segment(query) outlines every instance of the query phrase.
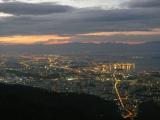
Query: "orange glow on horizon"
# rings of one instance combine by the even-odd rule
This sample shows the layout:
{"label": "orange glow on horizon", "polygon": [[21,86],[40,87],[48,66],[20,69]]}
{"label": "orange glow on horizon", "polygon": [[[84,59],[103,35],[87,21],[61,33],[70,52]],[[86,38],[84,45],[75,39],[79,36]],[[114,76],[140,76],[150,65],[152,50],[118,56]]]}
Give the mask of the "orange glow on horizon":
{"label": "orange glow on horizon", "polygon": [[[99,44],[103,43],[112,42],[112,41],[102,41],[96,38],[97,37],[106,36],[107,39],[107,36],[112,36],[110,37],[117,35],[127,35],[131,37],[134,36],[143,36],[160,35],[160,28],[157,29],[153,29],[150,31],[125,31],[117,32],[119,31],[111,32],[101,32],[87,33],[83,34],[65,35],[55,35],[57,34],[49,35],[22,35],[4,36],[0,36],[0,44],[47,44],[45,45],[54,44],[64,44],[73,42],[78,38],[81,44],[82,43],[90,43]],[[132,44],[141,44],[145,42],[145,40],[126,40],[122,41],[118,40],[117,41],[113,41],[115,43]],[[91,40],[85,40],[85,37],[91,37]],[[94,38],[95,36],[95,40]]]}
{"label": "orange glow on horizon", "polygon": [[60,43],[60,44],[64,43],[69,42],[70,37],[68,36],[51,35],[23,35],[25,36],[19,35],[15,35],[17,36],[0,36],[0,43],[4,43],[8,44],[6,43],[13,44],[34,44],[39,43],[48,44],[53,43],[51,44],[56,44]]}
{"label": "orange glow on horizon", "polygon": [[119,31],[107,32],[97,32],[82,34],[77,34],[80,36],[107,36],[122,35],[143,35],[147,36],[152,35],[160,35],[160,28],[156,29],[152,29],[151,31],[123,31],[117,32]]}
{"label": "orange glow on horizon", "polygon": [[112,43],[122,44],[135,45],[142,44],[146,42],[133,41],[116,41]]}

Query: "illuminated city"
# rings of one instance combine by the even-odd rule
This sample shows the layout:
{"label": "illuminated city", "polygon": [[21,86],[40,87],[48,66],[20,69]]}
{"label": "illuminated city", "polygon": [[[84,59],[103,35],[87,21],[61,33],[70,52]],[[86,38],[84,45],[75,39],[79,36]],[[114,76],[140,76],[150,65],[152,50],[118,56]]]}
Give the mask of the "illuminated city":
{"label": "illuminated city", "polygon": [[[20,84],[30,86],[43,88],[60,93],[84,93],[98,96],[106,100],[112,100],[116,101],[124,118],[133,118],[137,115],[138,104],[151,99],[159,103],[160,102],[160,98],[159,94],[160,90],[160,85],[159,78],[160,72],[145,72],[137,73],[135,72],[136,64],[127,62],[128,63],[107,63],[103,61],[96,60],[96,57],[94,58],[90,56],[80,57],[82,56],[70,56],[48,55],[23,55],[15,57],[9,56],[1,56],[0,58],[2,62],[0,64],[1,67],[0,80],[3,83],[16,84]],[[150,77],[153,77],[151,82]]]}

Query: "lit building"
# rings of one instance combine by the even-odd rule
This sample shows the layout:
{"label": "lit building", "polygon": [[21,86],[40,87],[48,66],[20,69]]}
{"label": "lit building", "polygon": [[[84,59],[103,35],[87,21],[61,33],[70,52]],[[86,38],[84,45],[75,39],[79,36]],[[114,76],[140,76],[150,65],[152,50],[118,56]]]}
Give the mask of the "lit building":
{"label": "lit building", "polygon": [[94,68],[94,70],[101,72],[110,72],[114,70],[118,70],[133,71],[135,68],[135,64],[133,63],[113,63],[111,64],[107,64],[99,65]]}

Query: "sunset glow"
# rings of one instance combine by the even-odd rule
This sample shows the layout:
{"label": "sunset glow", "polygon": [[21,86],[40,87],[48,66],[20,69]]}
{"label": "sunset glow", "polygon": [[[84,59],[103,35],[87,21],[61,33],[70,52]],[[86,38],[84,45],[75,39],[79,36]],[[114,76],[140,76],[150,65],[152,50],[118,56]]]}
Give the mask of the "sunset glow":
{"label": "sunset glow", "polygon": [[112,32],[97,32],[84,34],[80,34],[80,36],[107,36],[122,35],[143,35],[147,36],[152,35],[160,35],[160,29],[154,29],[150,31],[126,31],[116,32],[118,31]]}
{"label": "sunset glow", "polygon": [[[82,35],[84,37],[96,37],[107,36],[105,37],[112,36],[110,37],[118,35],[127,36],[145,36],[160,35],[160,30],[159,28],[157,29],[153,29],[150,31],[122,31],[120,32],[116,31],[110,32],[96,32],[92,33],[76,34],[63,36],[59,35],[24,35],[6,36],[1,36],[0,39],[0,43],[9,44],[63,44],[72,42],[76,42],[72,39],[81,39]],[[131,41],[122,41],[118,40],[120,41],[113,41],[115,43],[133,44],[140,44],[145,42],[143,41],[137,41],[139,40]],[[81,40],[78,42],[85,43],[92,43],[99,44],[101,43],[101,41],[96,38],[95,39],[91,38],[92,40],[81,41]],[[105,41],[107,42],[102,42],[102,43],[112,42],[110,41]],[[84,39],[83,37],[82,39]]]}
{"label": "sunset glow", "polygon": [[0,37],[0,43],[4,43],[15,44],[33,44],[38,43],[49,44],[53,43],[51,44],[56,44],[61,43],[59,44],[65,43],[71,38],[67,36],[50,35],[27,35],[23,36],[19,35],[21,36],[10,36]]}

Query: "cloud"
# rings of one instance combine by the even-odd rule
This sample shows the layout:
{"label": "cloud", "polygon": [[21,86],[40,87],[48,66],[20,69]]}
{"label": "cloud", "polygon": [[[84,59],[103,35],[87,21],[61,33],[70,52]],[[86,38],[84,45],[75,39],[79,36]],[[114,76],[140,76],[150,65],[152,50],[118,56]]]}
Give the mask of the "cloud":
{"label": "cloud", "polygon": [[6,13],[0,12],[0,18],[10,17],[14,15],[11,14],[8,14]]}
{"label": "cloud", "polygon": [[128,5],[129,7],[136,8],[159,8],[160,6],[160,0],[133,0],[135,1],[131,1],[124,4]]}
{"label": "cloud", "polygon": [[3,2],[17,2],[15,1],[19,2],[34,3],[57,3],[63,5],[67,5],[79,8],[94,7],[98,7],[110,9],[114,8],[118,8],[120,3],[125,1],[127,0],[3,0]]}
{"label": "cloud", "polygon": [[120,35],[104,36],[76,36],[71,39],[71,42],[89,43],[109,43],[107,42],[112,43],[130,43],[135,44],[149,42],[154,41],[160,41],[159,39],[160,37],[160,35],[147,35],[149,36],[143,35],[122,35],[118,34]]}
{"label": "cloud", "polygon": [[53,14],[34,15],[26,15],[16,16],[3,19],[5,20],[0,20],[0,24],[1,28],[0,31],[0,35],[13,35],[44,34],[62,34],[60,35],[67,34],[79,34],[95,32],[116,31],[138,31],[149,30],[153,28],[160,28],[160,17],[158,13],[160,12],[160,9],[156,10],[157,11],[149,9],[145,10],[141,9],[135,9],[109,10],[87,9],[75,9],[74,11],[62,13]]}
{"label": "cloud", "polygon": [[20,36],[6,36],[0,37],[0,43],[4,43],[19,44],[27,44],[42,43],[48,44],[51,43],[53,44],[56,43],[54,44],[59,43],[64,43],[69,40],[70,40],[70,37],[68,36],[50,35],[22,35],[24,36],[18,35]]}
{"label": "cloud", "polygon": [[150,31],[122,31],[116,32],[118,31],[108,32],[97,32],[93,33],[79,34],[79,36],[110,36],[121,35],[130,36],[128,35],[136,36],[140,35],[138,36],[147,36],[156,35],[160,35],[160,29],[154,29]]}
{"label": "cloud", "polygon": [[46,14],[61,13],[71,11],[75,8],[69,6],[52,4],[51,5],[49,4],[39,4],[41,3],[37,4],[28,3],[16,2],[6,2],[4,3],[0,3],[0,12],[1,12],[17,15],[37,15]]}
{"label": "cloud", "polygon": [[[56,35],[63,36],[67,35],[70,36],[76,40],[82,41],[84,40],[89,41],[87,40],[98,41],[108,41],[109,39],[114,41],[119,39],[120,41],[124,39],[125,40],[131,40],[136,37],[135,32],[137,31],[140,33],[136,35],[139,36],[138,40],[142,41],[145,39],[153,41],[158,40],[159,34],[154,31],[150,32],[156,28],[160,28],[160,18],[159,14],[160,12],[160,8],[153,8],[155,7],[147,8],[141,8],[137,7],[133,8],[131,7],[127,9],[118,9],[106,10],[95,7],[91,8],[75,8],[68,6],[60,5],[56,4],[50,5],[46,3],[37,3],[35,4],[29,3],[9,2],[7,3],[0,3],[0,11],[6,14],[14,14],[14,16],[0,18],[0,36],[15,36],[19,35],[23,36],[34,35]],[[77,37],[76,34],[100,33],[107,33],[109,32],[113,32],[112,36],[81,36]],[[129,35],[119,34],[121,33],[125,33],[126,31],[130,31]],[[50,38],[46,43],[51,43],[53,38]],[[152,40],[150,36],[154,37]],[[139,37],[144,36],[146,37]],[[44,39],[47,40],[49,39]]]}

